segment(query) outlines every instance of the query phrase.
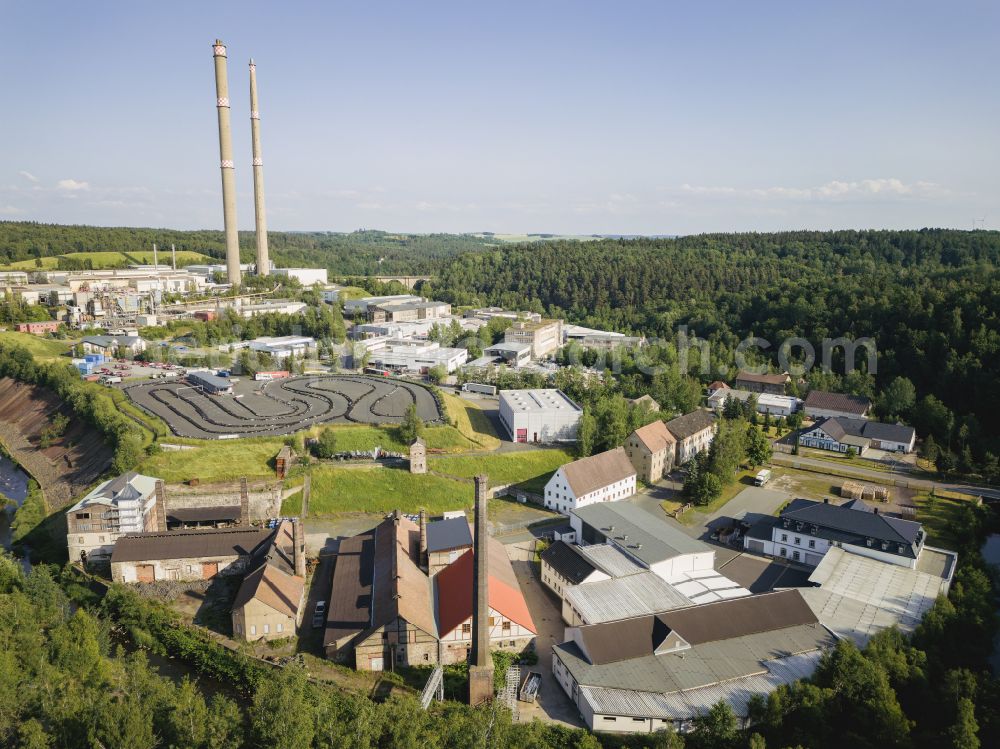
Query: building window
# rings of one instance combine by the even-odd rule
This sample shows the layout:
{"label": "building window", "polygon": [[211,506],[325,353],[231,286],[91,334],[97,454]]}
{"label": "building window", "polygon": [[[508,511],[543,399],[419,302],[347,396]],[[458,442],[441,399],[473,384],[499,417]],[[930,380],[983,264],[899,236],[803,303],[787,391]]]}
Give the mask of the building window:
{"label": "building window", "polygon": [[83,537],[79,537],[78,542],[79,544],[83,544],[84,543],[84,539]]}
{"label": "building window", "polygon": [[780,556],[785,557],[787,557],[787,550],[783,546],[780,550]]}
{"label": "building window", "polygon": [[463,635],[466,634],[471,634],[471,623],[463,623],[462,627],[462,631]]}
{"label": "building window", "polygon": [[505,632],[509,632],[511,629],[511,622],[506,620],[502,622],[502,631]]}
{"label": "building window", "polygon": [[797,536],[795,537],[794,538],[794,543],[797,545],[801,545],[801,538]]}
{"label": "building window", "polygon": [[800,559],[800,553],[798,550],[794,550],[796,551],[793,551],[793,560],[795,561],[799,561]]}
{"label": "building window", "polygon": [[269,624],[264,624],[263,627],[263,632],[264,634],[268,634],[270,632],[270,628]]}
{"label": "building window", "polygon": [[283,632],[283,623],[278,622],[276,626],[276,631],[279,633]]}
{"label": "building window", "polygon": [[781,537],[781,541],[783,542],[787,542],[788,538],[787,534],[782,534]]}
{"label": "building window", "polygon": [[491,627],[495,626],[495,617],[491,616],[489,618],[489,626]]}
{"label": "building window", "polygon": [[425,652],[423,655],[423,660],[426,662],[430,661],[429,660],[429,654]]}
{"label": "building window", "polygon": [[809,548],[813,549],[817,548],[816,547],[815,539],[810,539],[808,544]]}
{"label": "building window", "polygon": [[251,625],[250,630],[250,634],[252,635],[256,635],[256,627],[255,625]]}

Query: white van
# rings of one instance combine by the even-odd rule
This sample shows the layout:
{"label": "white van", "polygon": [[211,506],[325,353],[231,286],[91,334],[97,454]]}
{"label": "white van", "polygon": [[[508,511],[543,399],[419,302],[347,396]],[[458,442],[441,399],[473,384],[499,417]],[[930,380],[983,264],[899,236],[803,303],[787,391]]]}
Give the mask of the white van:
{"label": "white van", "polygon": [[122,377],[118,376],[106,375],[100,378],[99,383],[106,385],[117,384],[122,382]]}
{"label": "white van", "polygon": [[772,473],[770,469],[763,469],[758,472],[755,478],[755,486],[764,486],[771,479]]}

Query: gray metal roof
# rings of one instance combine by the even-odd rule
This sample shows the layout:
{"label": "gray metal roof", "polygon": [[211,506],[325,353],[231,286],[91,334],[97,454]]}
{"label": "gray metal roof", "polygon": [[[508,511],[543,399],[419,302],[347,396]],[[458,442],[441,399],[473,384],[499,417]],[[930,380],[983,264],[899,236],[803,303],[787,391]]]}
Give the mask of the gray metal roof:
{"label": "gray metal roof", "polygon": [[738,716],[747,716],[750,698],[755,695],[766,695],[781,685],[810,676],[814,671],[822,654],[821,649],[762,662],[763,671],[727,682],[679,692],[658,693],[590,686],[581,687],[580,692],[595,714],[631,717],[655,718],[674,721],[689,720],[706,714],[717,702],[726,701]]}
{"label": "gray metal roof", "polygon": [[834,547],[829,549],[808,580],[821,587],[798,589],[822,624],[841,637],[850,637],[861,647],[877,632],[890,626],[896,626],[905,633],[912,632],[939,595],[946,590],[947,578],[866,557]]}
{"label": "gray metal roof", "polygon": [[572,510],[571,513],[646,566],[685,554],[708,552],[712,551],[711,547],[687,535],[664,520],[647,512],[631,502],[621,501],[594,504]]}
{"label": "gray metal roof", "polygon": [[575,546],[574,550],[592,565],[611,577],[622,577],[642,572],[646,569],[638,565],[628,556],[617,547],[611,544],[595,544],[587,546]]}
{"label": "gray metal roof", "polygon": [[189,381],[207,386],[214,389],[229,389],[232,385],[231,380],[206,372],[189,371],[186,376]]}
{"label": "gray metal roof", "polygon": [[755,633],[726,640],[704,643],[678,652],[653,654],[597,665],[590,664],[577,644],[571,641],[555,646],[554,651],[580,685],[642,692],[667,693],[703,688],[766,672],[764,662],[800,653],[806,653],[832,646],[835,638],[819,623],[815,622]]}
{"label": "gray metal roof", "polygon": [[642,616],[690,605],[689,599],[653,572],[645,571],[638,574],[569,586],[564,593],[566,600],[589,625],[619,620],[625,618]]}
{"label": "gray metal roof", "polygon": [[595,571],[596,566],[592,563],[580,552],[582,547],[572,546],[560,540],[554,542],[540,554],[541,561],[554,569],[556,573],[574,585],[580,583]]}
{"label": "gray metal roof", "polygon": [[472,546],[472,536],[469,524],[465,517],[459,517],[428,522],[426,531],[427,537],[427,552],[436,552]]}

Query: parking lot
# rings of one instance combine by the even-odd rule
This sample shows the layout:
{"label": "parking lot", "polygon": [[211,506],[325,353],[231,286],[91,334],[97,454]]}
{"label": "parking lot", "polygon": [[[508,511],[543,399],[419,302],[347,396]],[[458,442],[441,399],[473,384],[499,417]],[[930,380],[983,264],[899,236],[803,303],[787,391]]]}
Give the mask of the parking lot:
{"label": "parking lot", "polygon": [[176,436],[204,439],[284,435],[322,423],[396,424],[401,422],[408,407],[415,404],[419,416],[426,423],[438,423],[444,418],[437,401],[428,389],[416,383],[355,375],[312,375],[261,382],[242,378],[232,380],[233,393],[209,394],[184,380],[144,382],[128,386],[124,389],[132,401],[147,411],[163,419]]}

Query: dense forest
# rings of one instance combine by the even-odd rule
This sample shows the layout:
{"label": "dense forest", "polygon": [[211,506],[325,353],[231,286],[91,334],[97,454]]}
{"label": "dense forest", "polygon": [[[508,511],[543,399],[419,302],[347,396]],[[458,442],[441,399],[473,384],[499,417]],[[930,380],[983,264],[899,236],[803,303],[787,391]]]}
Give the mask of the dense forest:
{"label": "dense forest", "polygon": [[874,338],[878,351],[878,372],[868,378],[859,352],[860,376],[844,377],[843,354],[833,358],[838,375],[824,376],[817,369],[806,377],[810,385],[877,396],[899,377],[914,385],[916,401],[891,415],[911,419],[921,436],[931,433],[942,448],[960,454],[968,448],[979,462],[1000,448],[1000,284],[1000,232],[895,231],[706,235],[667,239],[609,240],[589,243],[555,242],[462,254],[443,270],[432,292],[455,304],[487,304],[540,310],[576,323],[675,341],[681,327],[710,343],[713,371],[702,375],[703,383],[720,376],[719,364],[728,365],[731,379],[735,348],[745,336],[760,336],[772,342],[765,359],[776,370],[778,345],[789,336],[804,337],[820,352],[823,338]]}
{"label": "dense forest", "polygon": [[[486,249],[490,240],[468,235],[432,234],[397,234],[371,230],[361,230],[349,233],[321,232],[268,232],[271,260],[280,267],[325,267],[335,276],[360,275],[423,274],[435,272],[447,261],[464,252]],[[36,258],[77,252],[150,250],[155,242],[162,248],[174,244],[177,250],[195,251],[220,259],[225,257],[225,241],[223,231],[203,230],[186,231],[145,228],[101,227],[0,221],[0,265]],[[240,231],[241,260],[246,263],[254,262],[255,232]]]}

